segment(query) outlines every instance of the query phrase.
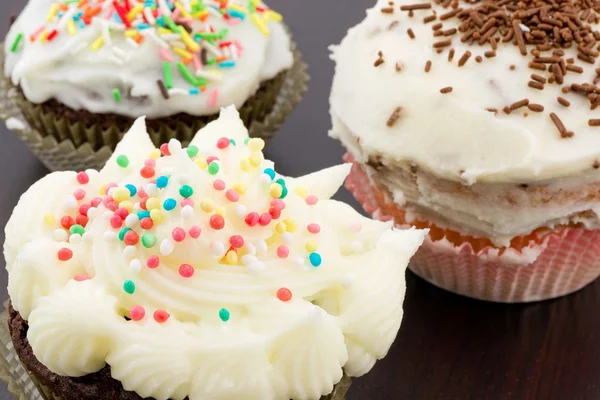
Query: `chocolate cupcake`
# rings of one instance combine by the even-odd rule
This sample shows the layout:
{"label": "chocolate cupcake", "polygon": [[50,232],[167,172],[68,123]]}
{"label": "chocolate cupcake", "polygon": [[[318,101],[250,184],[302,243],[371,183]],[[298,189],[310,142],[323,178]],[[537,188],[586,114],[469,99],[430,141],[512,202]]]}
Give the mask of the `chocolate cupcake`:
{"label": "chocolate cupcake", "polygon": [[347,176],[351,165],[341,165],[297,179],[277,175],[272,162],[263,159],[264,140],[250,137],[234,109],[226,109],[218,120],[205,127],[184,150],[176,138],[156,150],[148,136],[142,118],[134,124],[102,171],[57,172],[44,177],[23,195],[6,228],[5,256],[9,273],[10,327],[13,344],[22,362],[47,399],[76,400],[126,399],[188,400],[216,399],[277,400],[300,399],[343,399],[349,377],[365,375],[379,358],[384,357],[396,336],[402,319],[406,264],[424,238],[424,231],[394,229],[388,224],[367,219],[347,205],[330,199]]}
{"label": "chocolate cupcake", "polygon": [[[131,0],[111,1],[92,0],[68,1],[31,0],[13,25],[6,38],[4,72],[12,91],[11,98],[18,106],[23,116],[42,138],[51,137],[56,145],[68,141],[75,150],[85,145],[97,153],[104,147],[112,150],[137,117],[146,116],[150,136],[156,145],[175,138],[187,144],[198,130],[217,117],[221,107],[235,105],[253,136],[267,138],[271,136],[303,95],[307,78],[305,67],[279,14],[258,1],[182,1],[160,0],[140,2]],[[68,169],[75,164],[57,160],[45,160],[54,169]],[[90,167],[101,168],[110,152],[103,151]]]}

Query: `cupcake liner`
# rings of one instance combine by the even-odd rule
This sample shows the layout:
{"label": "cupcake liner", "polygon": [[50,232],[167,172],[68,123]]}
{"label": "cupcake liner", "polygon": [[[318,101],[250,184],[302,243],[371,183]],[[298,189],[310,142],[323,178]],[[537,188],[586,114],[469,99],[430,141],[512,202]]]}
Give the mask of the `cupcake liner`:
{"label": "cupcake liner", "polygon": [[[6,124],[13,129],[44,164],[52,171],[69,170],[101,169],[124,134],[133,123],[134,119],[113,115],[97,115],[84,111],[74,111],[52,100],[41,105],[30,103],[24,96],[19,88],[14,87],[10,79],[2,78],[0,82],[0,118],[8,121],[14,118],[19,124]],[[251,137],[260,137],[266,140],[272,137],[302,98],[307,89],[308,76],[306,64],[302,60],[302,56],[292,40],[291,48],[294,55],[294,63],[292,67],[262,85],[260,89],[238,110],[241,118],[248,129]],[[185,114],[180,114],[171,117],[147,121],[148,130],[153,141],[157,146],[177,137],[185,146],[199,130],[218,117],[218,115],[196,117]],[[0,74],[4,77],[4,58],[3,45],[0,43]]]}
{"label": "cupcake liner", "polygon": [[[17,400],[64,400],[54,393],[51,388],[40,382],[32,373],[30,374],[27,369],[20,361],[12,342],[8,321],[9,316],[8,309],[10,303],[7,300],[4,304],[4,310],[0,315],[0,379],[6,383],[9,391]],[[342,380],[336,384],[331,394],[321,397],[321,400],[344,400],[351,383],[351,379],[344,374]]]}
{"label": "cupcake liner", "polygon": [[[457,247],[446,239],[434,241],[428,235],[422,246],[411,260],[409,267],[413,272],[429,282],[443,289],[465,296],[488,301],[507,303],[530,302],[554,298],[569,294],[582,288],[600,276],[600,230],[588,230],[577,227],[564,227],[547,235],[540,244],[532,243],[521,251],[510,249],[501,252],[498,248],[486,247],[476,253],[468,242]],[[386,221],[394,220],[393,213],[400,208],[387,200],[385,196],[377,190],[360,164],[355,163],[346,184],[347,188],[361,204],[367,213],[378,219]],[[354,160],[347,154],[344,159],[350,163]]]}

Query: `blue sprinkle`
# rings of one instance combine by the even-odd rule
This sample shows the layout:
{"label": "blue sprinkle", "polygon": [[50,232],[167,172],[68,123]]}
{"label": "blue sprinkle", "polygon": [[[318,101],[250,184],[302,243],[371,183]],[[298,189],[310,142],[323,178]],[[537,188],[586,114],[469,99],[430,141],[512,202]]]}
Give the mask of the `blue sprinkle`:
{"label": "blue sprinkle", "polygon": [[64,15],[65,14],[61,12],[57,14],[58,18],[62,18]]}
{"label": "blue sprinkle", "polygon": [[122,23],[122,21],[120,17],[117,13],[113,13],[113,17],[116,22],[120,24]]}
{"label": "blue sprinkle", "polygon": [[229,68],[237,66],[235,61],[224,61],[219,63],[219,67],[224,68]]}
{"label": "blue sprinkle", "polygon": [[79,20],[78,23],[79,27],[83,29],[86,27],[86,26],[83,20]]}
{"label": "blue sprinkle", "polygon": [[322,261],[320,254],[316,253],[311,253],[309,256],[309,260],[311,264],[315,267],[317,267],[321,265]]}
{"label": "blue sprinkle", "polygon": [[157,178],[156,183],[157,188],[162,189],[163,189],[168,186],[169,178],[166,176],[161,176]]}
{"label": "blue sprinkle", "polygon": [[160,16],[156,18],[157,23],[162,27],[166,27],[165,26],[164,18],[161,16]]}
{"label": "blue sprinkle", "polygon": [[191,88],[193,89],[189,89],[189,94],[192,95],[198,95],[200,92],[201,91],[197,88]]}
{"label": "blue sprinkle", "polygon": [[131,230],[131,229],[126,227],[126,228],[121,229],[118,235],[119,240],[122,241],[124,240],[124,237],[127,232]]}
{"label": "blue sprinkle", "polygon": [[73,16],[73,20],[77,22],[77,21],[81,20],[80,19],[83,15],[83,11],[80,11]]}
{"label": "blue sprinkle", "polygon": [[129,190],[131,198],[137,194],[137,189],[134,185],[130,184],[126,184],[125,187]]}
{"label": "blue sprinkle", "polygon": [[274,170],[271,168],[266,168],[264,171],[264,173],[268,175],[272,180],[275,179],[276,174]]}
{"label": "blue sprinkle", "polygon": [[145,210],[138,212],[138,218],[141,220],[145,218],[150,218],[150,212],[146,210]]}
{"label": "blue sprinkle", "polygon": [[245,14],[236,10],[228,9],[228,12],[231,17],[238,18],[244,20],[245,18]]}
{"label": "blue sprinkle", "polygon": [[150,26],[146,23],[142,23],[137,26],[137,29],[142,30],[150,28],[148,27]]}
{"label": "blue sprinkle", "polygon": [[177,204],[176,200],[172,198],[169,198],[164,201],[163,206],[166,211],[170,211],[174,209],[175,208]]}

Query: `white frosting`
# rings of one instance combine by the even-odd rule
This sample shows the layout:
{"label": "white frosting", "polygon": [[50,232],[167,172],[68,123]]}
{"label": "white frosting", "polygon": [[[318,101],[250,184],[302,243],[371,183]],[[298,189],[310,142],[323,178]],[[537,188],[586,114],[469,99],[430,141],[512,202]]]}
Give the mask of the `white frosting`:
{"label": "white frosting", "polygon": [[[73,109],[84,109],[94,113],[112,113],[133,117],[145,115],[151,119],[183,113],[194,115],[209,115],[217,113],[221,107],[233,104],[239,107],[256,92],[262,82],[291,67],[293,60],[289,37],[282,24],[271,17],[265,23],[269,33],[265,35],[254,23],[250,15],[237,24],[231,24],[211,12],[205,23],[195,18],[191,25],[195,31],[211,26],[218,32],[228,28],[227,41],[239,41],[243,49],[235,58],[236,66],[232,68],[204,67],[200,73],[215,72],[223,75],[221,81],[209,80],[205,93],[194,95],[172,93],[168,100],[163,97],[156,81],[164,78],[163,67],[164,59],[158,54],[162,47],[153,37],[160,36],[156,25],[140,31],[145,38],[141,45],[134,48],[123,35],[123,26],[114,22],[112,13],[108,23],[105,12],[110,12],[112,1],[104,2],[103,11],[84,29],[77,27],[77,35],[70,36],[67,24],[61,24],[60,18],[47,24],[47,17],[54,0],[31,0],[11,28],[6,38],[5,55],[5,72],[15,85],[20,85],[29,102],[39,103],[55,99]],[[194,87],[179,73],[177,64],[181,59],[170,47],[167,51],[173,58],[172,66],[173,84],[175,91],[185,92]],[[40,26],[46,26],[49,33],[55,28],[60,32],[52,41],[40,42],[41,32],[33,43],[28,38],[38,31]],[[90,49],[106,29],[107,24],[113,30],[108,41],[96,51]],[[11,45],[20,33],[25,34],[16,52],[11,51]],[[120,89],[121,99],[118,103],[113,96],[114,88]],[[217,2],[204,1],[209,9]],[[243,1],[230,1],[230,4],[247,4]],[[77,4],[72,4],[73,12],[69,16],[77,10]],[[190,63],[190,72],[195,68]]]}
{"label": "white frosting", "polygon": [[[435,12],[439,15],[449,11],[432,1],[432,10],[417,10],[413,18],[399,10],[400,6],[416,2],[412,0],[394,1],[394,14],[381,13],[381,9],[389,6],[387,0],[380,0],[374,8],[368,11],[364,21],[350,30],[340,46],[333,47],[336,70],[331,97],[331,114],[339,118],[360,141],[357,145],[365,155],[382,155],[384,164],[413,163],[439,177],[468,182],[511,182],[522,183],[573,175],[589,169],[600,156],[600,127],[588,127],[588,121],[597,112],[591,112],[589,101],[580,95],[566,95],[561,92],[561,86],[594,81],[596,65],[577,62],[585,71],[581,74],[568,72],[563,85],[547,84],[543,92],[526,86],[532,73],[549,74],[528,68],[531,57],[522,57],[517,46],[500,42],[496,58],[484,58],[482,63],[475,62],[475,57],[489,50],[490,46],[469,45],[460,41],[460,34],[452,37],[452,47],[456,52],[453,63],[448,62],[448,48],[441,55],[434,52],[433,43],[445,38],[432,36],[432,24],[443,21],[444,30],[458,27],[458,21],[453,18],[424,25],[423,18]],[[502,108],[524,98],[545,107],[545,112],[537,113],[523,108],[509,115],[502,113]],[[548,115],[554,111],[576,137],[563,140]],[[402,107],[401,117],[393,127],[387,127],[388,118],[397,107]],[[456,62],[467,49],[473,53],[471,59],[460,69]],[[572,105],[568,108],[558,105],[557,96],[566,96]],[[380,50],[386,62],[377,67],[373,66]],[[566,51],[565,58],[576,57],[576,45]],[[433,61],[430,73],[425,73],[424,68],[427,60]],[[440,88],[453,86],[452,93],[440,94]],[[413,41],[406,32],[410,27],[417,38]],[[489,107],[501,110],[496,115],[484,109]],[[402,63],[402,72],[396,72],[396,62]],[[473,6],[461,0],[460,7],[468,8]],[[331,135],[339,137],[335,125]],[[390,30],[390,24],[397,20],[398,24]],[[516,67],[513,72],[509,68],[512,64]]]}
{"label": "white frosting", "polygon": [[[386,354],[401,324],[405,266],[424,238],[425,231],[392,229],[388,224],[365,219],[345,204],[328,199],[339,187],[350,169],[347,164],[296,179],[281,177],[289,191],[280,218],[263,227],[246,225],[245,216],[251,211],[269,211],[271,178],[262,172],[274,164],[263,159],[258,138],[244,146],[247,132],[234,109],[223,110],[221,118],[203,129],[190,144],[200,149],[194,161],[176,140],[168,143],[172,155],[155,160],[157,175],[170,174],[168,186],[161,190],[140,176],[140,169],[154,149],[146,133],[143,119],[137,121],[101,172],[87,171],[90,183],[79,185],[74,172],[52,173],[37,183],[21,198],[6,228],[5,256],[9,273],[9,292],[14,307],[29,323],[28,339],[37,358],[54,373],[78,377],[98,370],[108,363],[113,377],[140,396],[166,400],[234,399],[259,400],[315,399],[329,393],[342,376],[342,367],[351,377],[367,373],[378,359]],[[170,197],[182,201],[179,192],[183,182],[194,188],[193,205],[160,212],[152,229],[144,232],[134,217],[125,220],[137,233],[151,232],[157,237],[154,247],[128,246],[117,237],[120,230],[111,228],[110,218],[115,215],[102,204],[88,211],[90,218],[83,237],[65,242],[59,222],[63,215],[76,215],[71,193],[80,188],[86,191],[85,197],[74,205],[90,202],[104,183],[131,184],[163,202]],[[222,179],[229,189],[235,182],[247,184],[247,190],[236,203],[225,199],[224,191],[212,189],[215,178]],[[231,235],[241,235],[245,241],[233,266],[223,258]],[[208,199],[223,210],[225,225],[220,231],[210,227],[209,218],[215,213],[202,211]],[[196,224],[203,230],[197,239],[188,236],[178,244],[170,236],[176,226],[188,230]],[[203,157],[218,155],[220,171],[213,177],[202,164]],[[194,266],[194,276],[185,279],[178,271],[183,262]],[[222,151],[214,145],[224,135],[237,142]],[[289,288],[293,297],[287,302],[276,297],[280,288]],[[73,258],[61,262],[56,254],[63,248],[71,249]],[[323,262],[318,267],[308,260],[309,250],[320,254]],[[170,318],[161,324],[152,315],[158,310],[169,312]],[[157,254],[161,263],[155,270],[146,266],[147,260]],[[276,249],[284,243],[289,250],[288,258],[279,258]],[[131,295],[123,289],[126,280],[134,281],[136,291]],[[116,165],[118,156],[127,155],[128,167]],[[134,318],[137,305],[145,309],[145,318]],[[245,173],[239,165],[250,157],[253,163]],[[309,233],[309,223],[320,225],[319,233]],[[229,321],[220,320],[221,308],[229,311]],[[108,189],[113,199],[121,196],[121,189]],[[84,274],[92,278],[81,282],[72,278]],[[317,250],[305,248],[309,240],[314,240]],[[321,199],[313,205],[311,194]],[[281,220],[288,224],[277,232]]]}

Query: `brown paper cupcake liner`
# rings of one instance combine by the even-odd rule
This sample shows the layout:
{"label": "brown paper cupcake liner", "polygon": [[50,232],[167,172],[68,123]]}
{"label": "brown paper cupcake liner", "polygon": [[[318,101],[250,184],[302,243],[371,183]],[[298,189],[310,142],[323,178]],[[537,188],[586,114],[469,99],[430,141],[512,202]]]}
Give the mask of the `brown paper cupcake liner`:
{"label": "brown paper cupcake liner", "polygon": [[[64,398],[54,393],[52,389],[34,376],[33,372],[28,370],[20,361],[12,342],[11,335],[8,323],[9,315],[8,309],[9,305],[9,301],[4,303],[4,310],[0,315],[0,378],[7,384],[9,392],[18,400],[65,400]],[[326,396],[322,396],[320,400],[344,400],[351,383],[351,379],[344,374],[342,380],[336,384],[332,393]]]}
{"label": "brown paper cupcake liner", "polygon": [[[105,115],[73,110],[53,100],[40,104],[29,103],[20,89],[13,86],[9,78],[0,79],[0,118],[8,121],[11,117],[25,123],[24,129],[13,129],[43,163],[52,171],[96,169],[101,169],[124,134],[136,119],[110,114]],[[294,56],[294,66],[272,79],[263,83],[258,91],[238,110],[241,118],[248,129],[251,137],[260,137],[266,140],[272,137],[302,98],[307,89],[308,76],[306,64],[302,60],[302,56],[292,40],[292,49]],[[186,114],[180,114],[170,117],[147,121],[148,132],[156,146],[176,138],[186,145],[199,130],[218,117],[218,113],[210,116],[196,117]],[[0,44],[0,72],[4,77],[3,46]]]}

